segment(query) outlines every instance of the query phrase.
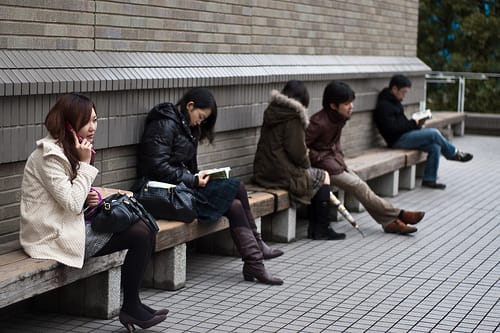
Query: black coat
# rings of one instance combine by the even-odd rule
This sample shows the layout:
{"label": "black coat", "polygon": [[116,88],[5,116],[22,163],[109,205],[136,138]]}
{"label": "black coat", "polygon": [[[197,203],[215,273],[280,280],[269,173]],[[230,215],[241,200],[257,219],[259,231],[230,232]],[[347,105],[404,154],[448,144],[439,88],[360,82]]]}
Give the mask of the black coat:
{"label": "black coat", "polygon": [[404,113],[404,108],[400,101],[390,92],[389,88],[385,88],[380,93],[378,97],[376,108],[374,112],[374,120],[380,133],[390,148],[404,133],[420,128],[413,119],[409,120]]}
{"label": "black coat", "polygon": [[149,113],[147,117],[143,135],[139,148],[138,161],[138,175],[147,177],[150,180],[159,181],[174,184],[178,184],[183,181],[187,186],[193,188],[198,186],[198,178],[194,174],[198,172],[197,161],[197,152],[198,140],[192,133],[189,124],[188,116],[181,113],[172,103],[163,103],[154,107]]}

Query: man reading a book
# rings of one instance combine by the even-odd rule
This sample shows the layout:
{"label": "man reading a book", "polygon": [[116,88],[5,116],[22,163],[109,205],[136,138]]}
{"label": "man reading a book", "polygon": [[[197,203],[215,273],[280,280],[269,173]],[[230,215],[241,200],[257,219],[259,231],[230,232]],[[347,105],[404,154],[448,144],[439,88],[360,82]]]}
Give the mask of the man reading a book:
{"label": "man reading a book", "polygon": [[376,108],[374,112],[374,120],[379,131],[390,148],[415,149],[429,153],[428,154],[423,177],[422,186],[437,189],[444,189],[447,185],[437,182],[437,173],[439,165],[439,160],[441,153],[446,159],[456,161],[465,162],[469,161],[473,158],[472,154],[460,151],[443,136],[440,131],[434,128],[424,128],[425,118],[417,121],[414,119],[408,119],[405,114],[402,102],[411,87],[411,82],[405,75],[397,74],[392,77],[388,86],[379,93]]}

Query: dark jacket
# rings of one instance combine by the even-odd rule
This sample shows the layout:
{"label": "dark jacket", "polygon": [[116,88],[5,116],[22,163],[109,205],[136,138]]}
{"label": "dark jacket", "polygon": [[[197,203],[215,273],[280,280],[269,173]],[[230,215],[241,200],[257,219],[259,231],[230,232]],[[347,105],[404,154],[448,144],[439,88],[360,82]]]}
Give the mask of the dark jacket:
{"label": "dark jacket", "polygon": [[280,93],[274,89],[271,94],[271,101],[264,113],[264,118],[260,136],[254,160],[254,173],[252,181],[263,187],[285,189],[289,191],[298,201],[308,204],[312,195],[312,189],[311,182],[306,172],[310,165],[305,144],[305,130],[308,124],[307,109],[298,101]]}
{"label": "dark jacket", "polygon": [[337,175],[347,170],[347,167],[344,161],[344,156],[340,141],[342,130],[346,123],[347,119],[335,111],[322,109],[310,118],[310,123],[306,132],[306,143],[309,150],[309,156],[312,166],[318,168],[325,170],[331,175]]}
{"label": "dark jacket", "polygon": [[412,130],[419,129],[419,127],[413,119],[409,120],[404,113],[404,108],[400,101],[390,92],[389,88],[385,88],[379,93],[376,108],[373,114],[376,125],[380,133],[390,148],[403,134]]}
{"label": "dark jacket", "polygon": [[197,148],[198,142],[197,138],[193,136],[189,127],[188,117],[180,112],[172,103],[163,103],[154,107],[149,113],[147,117],[143,135],[139,148],[138,169],[138,175],[147,177],[150,180],[165,182],[173,184],[177,184],[183,182],[189,187],[197,187],[198,183],[197,176],[193,175],[198,172],[197,165]]}

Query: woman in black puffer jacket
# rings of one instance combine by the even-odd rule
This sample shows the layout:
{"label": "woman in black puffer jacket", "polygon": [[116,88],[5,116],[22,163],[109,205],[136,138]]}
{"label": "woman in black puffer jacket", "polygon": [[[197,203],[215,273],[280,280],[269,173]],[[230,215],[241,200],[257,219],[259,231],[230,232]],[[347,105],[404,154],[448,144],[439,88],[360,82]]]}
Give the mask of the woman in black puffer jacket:
{"label": "woman in black puffer jacket", "polygon": [[198,141],[214,142],[214,128],[217,116],[217,105],[212,93],[206,88],[193,88],[186,93],[176,105],[169,103],[163,103],[156,106],[149,112],[139,150],[138,175],[151,180],[175,184],[183,183],[187,186],[195,189],[208,199],[207,203],[198,204],[197,211],[199,218],[208,222],[215,221],[223,215],[229,218],[231,235],[244,261],[243,273],[245,280],[251,281],[255,278],[262,283],[271,284],[283,284],[282,280],[274,277],[266,271],[262,259],[268,259],[283,255],[282,251],[270,248],[263,241],[257,230],[254,219],[251,212],[245,187],[241,181],[235,178],[210,180],[209,176],[202,173],[198,176],[197,155]]}

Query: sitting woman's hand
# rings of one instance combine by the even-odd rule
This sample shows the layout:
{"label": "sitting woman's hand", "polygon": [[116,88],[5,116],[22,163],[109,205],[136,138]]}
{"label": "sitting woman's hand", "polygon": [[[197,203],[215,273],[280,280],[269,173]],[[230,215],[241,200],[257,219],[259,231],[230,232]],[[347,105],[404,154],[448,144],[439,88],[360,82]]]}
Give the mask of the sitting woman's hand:
{"label": "sitting woman's hand", "polygon": [[86,205],[89,207],[93,207],[98,205],[99,203],[99,197],[97,192],[91,190],[88,194],[86,201]]}
{"label": "sitting woman's hand", "polygon": [[204,173],[200,173],[198,177],[198,186],[201,187],[205,187],[208,182],[210,178],[208,174]]}
{"label": "sitting woman's hand", "polygon": [[80,141],[77,134],[73,129],[72,132],[75,141],[75,145],[79,158],[80,162],[90,163],[92,156],[92,152],[93,146],[91,142],[90,142],[86,139],[82,139],[80,143]]}

